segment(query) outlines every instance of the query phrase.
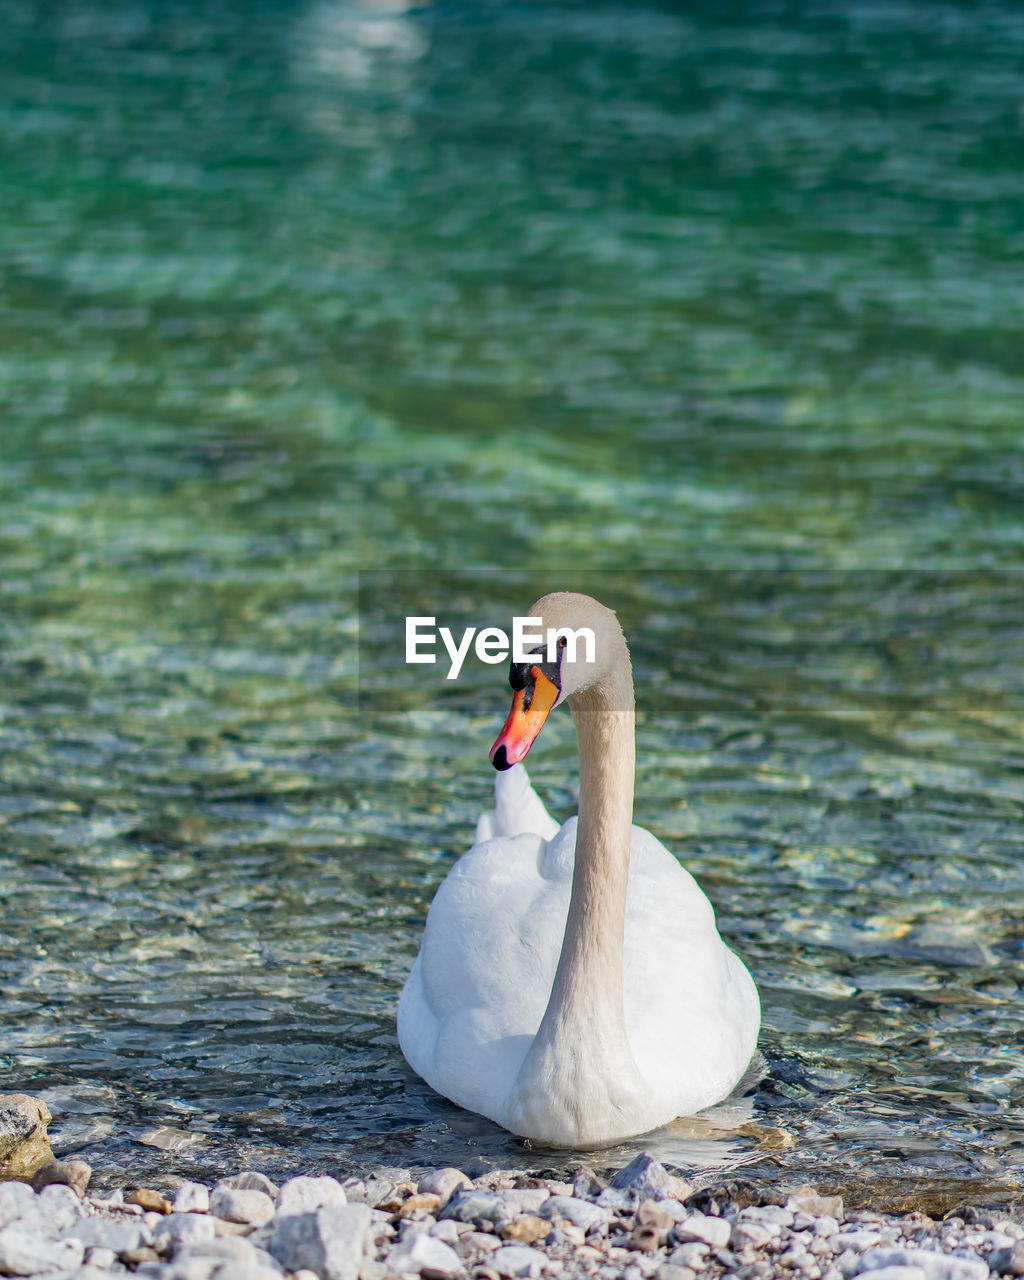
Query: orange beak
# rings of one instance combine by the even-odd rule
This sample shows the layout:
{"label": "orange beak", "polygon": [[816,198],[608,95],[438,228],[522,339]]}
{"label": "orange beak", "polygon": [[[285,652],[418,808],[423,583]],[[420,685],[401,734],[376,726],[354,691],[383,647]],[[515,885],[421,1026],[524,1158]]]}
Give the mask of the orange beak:
{"label": "orange beak", "polygon": [[533,666],[530,671],[534,681],[531,701],[528,707],[523,708],[527,690],[521,689],[515,692],[511,709],[503,727],[491,749],[489,757],[497,770],[505,770],[524,759],[537,736],[559,695],[558,687],[542,673],[539,667]]}

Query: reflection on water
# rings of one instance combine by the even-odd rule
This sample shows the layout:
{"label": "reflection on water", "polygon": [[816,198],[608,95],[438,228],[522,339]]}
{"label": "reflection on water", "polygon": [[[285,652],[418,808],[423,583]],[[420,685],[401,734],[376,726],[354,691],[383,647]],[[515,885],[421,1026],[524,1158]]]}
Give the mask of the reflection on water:
{"label": "reflection on water", "polygon": [[[427,52],[428,43],[421,21],[408,10],[419,7],[400,0],[372,0],[357,4],[340,3],[336,0],[320,0],[309,7],[296,24],[289,40],[293,52],[292,81],[297,99],[307,103],[306,119],[311,125],[335,136],[343,145],[351,145],[353,131],[366,124],[345,92],[354,89],[379,91],[385,84],[390,94],[407,94],[413,89],[415,63]],[[340,92],[332,92],[332,80]]]}
{"label": "reflection on water", "polygon": [[[694,870],[764,994],[766,1073],[736,1114],[677,1125],[643,1143],[695,1167],[758,1155],[757,1176],[1009,1182],[1021,1174],[1022,801],[1021,590],[1012,567],[1021,544],[1018,90],[1024,19],[1011,5],[960,14],[932,3],[781,14],[609,3],[464,6],[53,4],[6,2],[0,239],[0,669],[0,858],[6,902],[0,940],[0,1083],[46,1093],[64,1150],[80,1149],[113,1179],[256,1164],[274,1170],[380,1163],[562,1164],[441,1101],[405,1069],[394,1038],[393,1007],[434,888],[466,842],[492,781],[484,756],[506,701],[495,670],[472,672],[454,695],[364,642],[355,698],[358,570],[422,568],[391,582],[386,604],[499,623],[552,585],[588,588],[619,609],[631,638],[640,701],[637,815]],[[574,809],[574,743],[565,717],[531,756],[536,784],[559,816]],[[915,567],[892,575],[844,571],[883,564]]]}

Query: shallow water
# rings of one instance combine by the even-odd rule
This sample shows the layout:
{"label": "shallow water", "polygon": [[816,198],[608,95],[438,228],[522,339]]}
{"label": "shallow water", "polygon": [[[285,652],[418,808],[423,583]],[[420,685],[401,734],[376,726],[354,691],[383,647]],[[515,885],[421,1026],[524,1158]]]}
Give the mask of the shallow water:
{"label": "shallow water", "polygon": [[[637,817],[676,851],[706,889],[763,991],[767,1075],[737,1110],[644,1141],[672,1159],[698,1165],[759,1154],[758,1176],[1016,1182],[1022,1168],[1022,726],[1021,464],[1019,94],[1024,18],[1016,7],[913,4],[780,8],[549,4],[356,8],[338,4],[33,6],[4,2],[0,344],[0,657],[1,1085],[45,1093],[62,1150],[80,1149],[112,1181],[258,1165],[271,1171],[445,1162],[563,1166],[437,1098],[405,1069],[394,1039],[393,1008],[433,890],[467,840],[493,780],[484,755],[506,706],[501,669],[473,669],[455,690],[404,665],[386,627],[414,606],[462,622],[501,622],[553,585],[589,589],[619,609],[633,644],[640,707]],[[530,766],[554,813],[573,812],[575,760],[567,717],[547,727]]]}

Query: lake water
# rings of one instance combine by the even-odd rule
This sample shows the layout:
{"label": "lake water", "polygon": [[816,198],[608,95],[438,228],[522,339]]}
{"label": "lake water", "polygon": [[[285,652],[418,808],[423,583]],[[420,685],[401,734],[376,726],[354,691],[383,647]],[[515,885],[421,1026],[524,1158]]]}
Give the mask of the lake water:
{"label": "lake water", "polygon": [[[241,4],[3,1],[0,260],[0,877],[0,1086],[44,1093],[59,1151],[79,1150],[109,1183],[254,1166],[273,1172],[424,1164],[566,1166],[434,1096],[402,1063],[393,1012],[433,890],[467,841],[494,779],[485,755],[508,704],[502,669],[475,667],[452,689],[431,669],[404,666],[394,627],[407,610],[499,625],[552,587],[589,590],[620,611],[637,663],[638,815],[695,873],[763,992],[766,1075],[743,1102],[640,1143],[686,1166],[759,1156],[749,1176],[832,1182],[895,1198],[1016,1186],[1024,1168],[1024,862],[1022,497],[1024,209],[1020,178],[1024,14],[1013,4],[654,5],[642,3]],[[535,783],[559,817],[575,811],[575,745],[568,716],[554,717],[529,759]],[[636,1144],[593,1158],[623,1164]]]}

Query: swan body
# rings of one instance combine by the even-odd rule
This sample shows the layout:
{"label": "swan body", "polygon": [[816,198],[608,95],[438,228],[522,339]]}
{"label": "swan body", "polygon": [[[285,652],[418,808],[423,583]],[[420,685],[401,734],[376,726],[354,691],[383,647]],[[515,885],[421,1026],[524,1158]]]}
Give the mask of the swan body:
{"label": "swan body", "polygon": [[[573,698],[581,756],[580,815],[559,826],[548,814],[519,762],[497,774],[494,809],[480,816],[474,846],[453,865],[431,904],[419,952],[398,1003],[399,1045],[413,1069],[442,1095],[522,1136],[557,1147],[593,1147],[635,1136],[723,1099],[738,1082],[755,1051],[759,1022],[759,1001],[751,976],[718,935],[712,906],[694,880],[654,836],[632,823],[632,679],[627,707],[613,680],[594,694],[594,672],[574,673],[567,667],[559,675],[559,697]],[[559,612],[567,592],[535,604],[530,616]],[[612,616],[587,596],[568,599]]]}

